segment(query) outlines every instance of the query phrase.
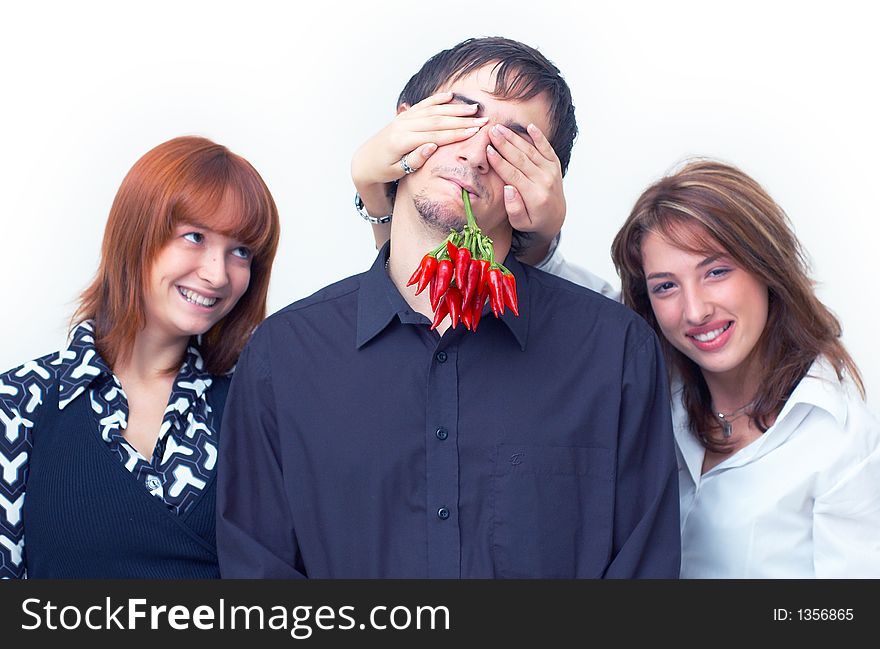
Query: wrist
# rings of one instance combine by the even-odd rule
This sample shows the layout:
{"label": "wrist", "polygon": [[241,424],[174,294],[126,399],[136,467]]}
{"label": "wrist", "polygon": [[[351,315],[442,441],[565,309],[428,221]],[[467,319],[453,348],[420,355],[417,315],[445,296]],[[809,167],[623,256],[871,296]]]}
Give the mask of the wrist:
{"label": "wrist", "polygon": [[385,224],[390,223],[392,217],[391,210],[388,210],[387,213],[381,213],[377,216],[375,211],[370,210],[366,205],[362,197],[359,192],[356,192],[355,197],[355,208],[359,215],[366,221],[374,225]]}
{"label": "wrist", "polygon": [[370,216],[375,217],[383,217],[391,214],[393,210],[393,197],[396,183],[378,183],[374,182],[366,184],[355,182],[355,188],[363,203],[363,207]]}

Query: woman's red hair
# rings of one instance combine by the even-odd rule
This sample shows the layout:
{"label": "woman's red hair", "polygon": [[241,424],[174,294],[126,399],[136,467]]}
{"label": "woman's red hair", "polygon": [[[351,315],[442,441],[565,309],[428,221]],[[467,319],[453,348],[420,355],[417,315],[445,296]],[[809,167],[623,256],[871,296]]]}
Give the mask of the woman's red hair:
{"label": "woman's red hair", "polygon": [[[221,375],[231,369],[254,329],[265,317],[270,272],[280,235],[280,225],[276,205],[265,183],[255,169],[244,159],[208,139],[197,137],[179,137],[159,145],[139,159],[125,177],[115,197],[104,232],[100,264],[94,280],[81,296],[79,306],[71,321],[75,324],[87,319],[94,321],[96,347],[111,367],[127,356],[145,323],[144,297],[150,269],[159,252],[170,239],[177,224],[184,222],[205,224],[214,230],[238,240],[252,251],[249,288],[230,312],[203,335],[200,348],[208,372]],[[231,201],[237,218],[216,224],[211,220],[223,201]]]}

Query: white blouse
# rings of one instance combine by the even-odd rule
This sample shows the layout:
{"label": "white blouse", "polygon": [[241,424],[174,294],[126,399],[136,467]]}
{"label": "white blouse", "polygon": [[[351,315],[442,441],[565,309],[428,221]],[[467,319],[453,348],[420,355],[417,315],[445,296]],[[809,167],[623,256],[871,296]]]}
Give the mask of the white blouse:
{"label": "white blouse", "polygon": [[880,578],[880,423],[867,409],[850,381],[840,382],[829,362],[819,358],[796,387],[773,426],[758,439],[701,475],[705,449],[689,429],[679,390],[673,396],[673,414],[679,470],[682,542],[681,578]]}

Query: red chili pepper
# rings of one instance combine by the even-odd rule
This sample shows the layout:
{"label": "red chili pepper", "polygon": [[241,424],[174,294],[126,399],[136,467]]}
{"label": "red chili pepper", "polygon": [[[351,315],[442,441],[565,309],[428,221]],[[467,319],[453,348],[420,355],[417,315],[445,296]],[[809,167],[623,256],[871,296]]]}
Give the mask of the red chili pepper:
{"label": "red chili pepper", "polygon": [[498,268],[491,268],[488,273],[488,280],[490,301],[493,313],[497,318],[503,315],[504,309],[503,288],[502,271]]}
{"label": "red chili pepper", "polygon": [[467,274],[467,280],[464,286],[463,293],[463,302],[467,304],[471,303],[476,297],[480,285],[481,267],[479,260],[471,260]]}
{"label": "red chili pepper", "polygon": [[435,310],[434,317],[430,330],[436,329],[449,312],[446,296],[444,295],[440,300]]}
{"label": "red chili pepper", "polygon": [[490,263],[487,259],[482,259],[477,261],[480,266],[480,273],[479,286],[483,286],[484,284],[488,282],[488,272],[490,267]]}
{"label": "red chili pepper", "polygon": [[425,266],[428,259],[432,256],[431,253],[427,253],[422,259],[417,268],[413,273],[409,279],[406,285],[407,287],[417,283],[421,278],[424,272]]}
{"label": "red chili pepper", "polygon": [[507,273],[502,276],[502,284],[504,301],[513,312],[518,317],[518,303],[515,276],[511,273]]}
{"label": "red chili pepper", "polygon": [[461,290],[465,290],[467,281],[469,267],[471,259],[471,253],[469,249],[465,247],[460,247],[457,251],[456,256],[452,258],[455,263],[455,276],[457,279],[457,284]]}
{"label": "red chili pepper", "polygon": [[445,259],[440,261],[434,276],[435,281],[432,287],[432,293],[430,297],[432,308],[436,310],[438,304],[440,299],[445,293],[453,277],[454,271],[453,263],[449,260]]}
{"label": "red chili pepper", "polygon": [[482,316],[483,307],[488,296],[488,286],[484,284],[480,286],[472,306],[472,331],[475,332]]}
{"label": "red chili pepper", "polygon": [[408,286],[414,283],[413,279],[417,273],[421,273],[417,278],[418,286],[415,295],[418,295],[427,287],[434,276],[439,262],[434,256],[429,253],[423,259],[419,268],[410,279],[407,285]]}
{"label": "red chili pepper", "polygon": [[454,263],[457,257],[457,254],[459,249],[451,240],[447,240],[446,244],[447,250],[449,257]]}
{"label": "red chili pepper", "polygon": [[429,284],[435,275],[439,263],[436,257],[430,256],[426,264],[421,278],[419,281],[415,295],[419,295]]}
{"label": "red chili pepper", "polygon": [[472,330],[473,322],[473,310],[472,312],[473,303],[465,301],[462,305],[461,314],[461,322],[468,330]]}
{"label": "red chili pepper", "polygon": [[452,329],[456,328],[460,318],[462,309],[462,298],[461,291],[455,286],[449,286],[446,293],[446,302],[448,306]]}
{"label": "red chili pepper", "polygon": [[430,284],[429,295],[432,310],[436,309],[437,303],[439,300],[435,299],[437,283],[436,271],[429,283]]}

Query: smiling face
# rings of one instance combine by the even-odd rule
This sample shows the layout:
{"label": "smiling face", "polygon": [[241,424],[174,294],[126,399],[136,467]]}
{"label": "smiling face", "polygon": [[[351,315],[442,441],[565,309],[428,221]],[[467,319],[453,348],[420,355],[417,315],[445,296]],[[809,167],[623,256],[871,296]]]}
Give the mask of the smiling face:
{"label": "smiling face", "polygon": [[425,224],[445,235],[452,228],[459,229],[465,225],[466,220],[461,193],[462,188],[468,189],[475,218],[484,233],[493,238],[509,239],[511,230],[507,217],[503,195],[504,182],[492,168],[487,160],[487,148],[490,144],[489,131],[495,124],[502,124],[530,141],[525,127],[532,122],[545,133],[550,133],[549,102],[543,93],[524,101],[508,100],[492,95],[495,88],[495,64],[488,64],[456,80],[439,87],[436,92],[448,91],[454,94],[453,102],[481,104],[476,115],[488,117],[490,121],[475,134],[466,140],[440,147],[420,170],[400,180],[399,193],[406,191],[411,197],[416,210]]}
{"label": "smiling face", "polygon": [[[743,381],[755,368],[750,364],[767,322],[769,304],[768,287],[757,276],[741,267],[720,248],[717,253],[702,254],[682,249],[654,231],[646,233],[641,245],[642,261],[651,307],[664,337],[677,349],[697,364],[708,380],[712,377],[734,377]],[[694,241],[701,237],[696,225],[680,226],[691,230]]]}
{"label": "smiling face", "polygon": [[[251,252],[240,242],[203,225],[178,222],[169,240],[159,252],[151,267],[145,293],[146,330],[155,336],[174,339],[203,334],[230,312],[248,288],[251,271]],[[224,201],[207,222],[224,223],[234,218],[231,201]]]}

